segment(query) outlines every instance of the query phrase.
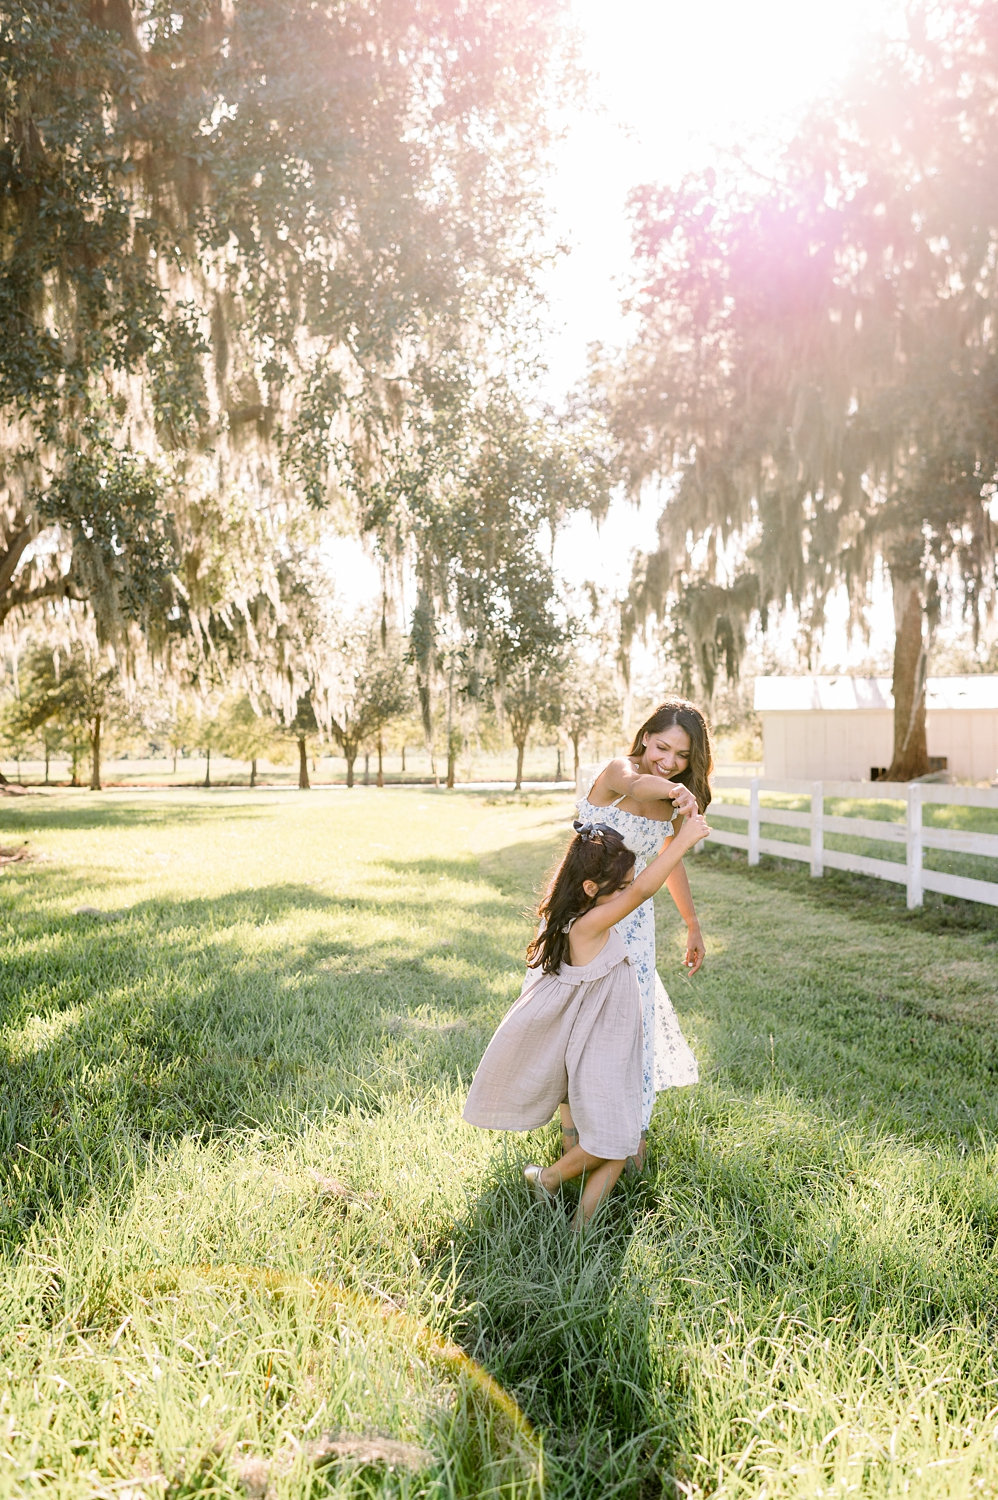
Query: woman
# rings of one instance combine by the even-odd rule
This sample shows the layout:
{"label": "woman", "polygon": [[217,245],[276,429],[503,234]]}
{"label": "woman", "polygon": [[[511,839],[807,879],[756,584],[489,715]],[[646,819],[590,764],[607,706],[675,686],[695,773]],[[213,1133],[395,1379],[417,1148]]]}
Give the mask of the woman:
{"label": "woman", "polygon": [[[635,855],[638,872],[655,855],[670,824],[675,829],[685,816],[705,811],[711,799],[708,777],[713,769],[709,733],[704,717],[694,705],[679,698],[663,702],[638,729],[629,756],[612,760],[597,772],[578,803],[580,820],[605,823],[617,829]],[[642,1142],[635,1164],[640,1168],[656,1091],[697,1082],[697,1064],[681,1032],[675,1012],[656,971],[654,909],[649,899],[619,925],[638,978],[643,1014]],[[685,870],[681,862],[665,883],[687,927],[686,973],[697,973],[706,953]],[[562,1107],[562,1126],[566,1150],[575,1143],[576,1133],[566,1106]]]}

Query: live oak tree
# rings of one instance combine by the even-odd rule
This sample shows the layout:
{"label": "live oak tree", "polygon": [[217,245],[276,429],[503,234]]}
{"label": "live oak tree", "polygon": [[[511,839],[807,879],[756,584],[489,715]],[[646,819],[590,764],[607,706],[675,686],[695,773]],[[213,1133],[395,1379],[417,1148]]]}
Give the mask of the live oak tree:
{"label": "live oak tree", "polygon": [[[400,426],[407,407],[434,405],[435,371],[455,353],[481,364],[505,328],[529,309],[538,258],[539,173],[549,137],[548,105],[564,74],[561,0],[471,0],[460,6],[411,0],[48,0],[9,0],[0,16],[3,139],[0,168],[0,616],[54,596],[87,599],[106,637],[138,621],[152,640],[190,627],[198,639],[267,589],[251,539],[230,513],[350,501],[340,475],[345,451],[361,466]],[[220,528],[230,567],[216,566]]]}
{"label": "live oak tree", "polygon": [[624,475],[633,493],[651,479],[664,485],[659,550],[643,564],[635,604],[647,614],[677,592],[702,682],[709,688],[721,663],[736,671],[747,617],[792,602],[812,633],[821,629],[828,592],[844,582],[858,616],[878,566],[887,572],[894,600],[895,745],[889,776],[904,779],[927,771],[924,690],[929,634],[946,588],[977,622],[993,603],[996,585],[994,503],[998,458],[998,346],[995,332],[998,202],[992,185],[998,140],[998,36],[990,6],[915,6],[904,40],[883,47],[874,64],[828,107],[814,111],[768,176],[701,174],[672,189],[645,189],[634,199],[640,331],[622,367],[604,375]]}

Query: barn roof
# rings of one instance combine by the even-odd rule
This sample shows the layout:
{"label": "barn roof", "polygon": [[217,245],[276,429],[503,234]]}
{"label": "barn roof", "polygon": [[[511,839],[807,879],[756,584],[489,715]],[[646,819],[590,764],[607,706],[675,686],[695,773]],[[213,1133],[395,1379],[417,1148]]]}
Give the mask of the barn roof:
{"label": "barn roof", "polygon": [[[852,710],[874,710],[893,711],[892,679],[885,677],[853,677],[844,674],[806,677],[760,676],[755,679],[754,707],[756,711],[769,712],[815,710],[829,711]],[[931,711],[959,709],[998,710],[998,674],[973,675],[929,678],[927,684],[927,708]]]}

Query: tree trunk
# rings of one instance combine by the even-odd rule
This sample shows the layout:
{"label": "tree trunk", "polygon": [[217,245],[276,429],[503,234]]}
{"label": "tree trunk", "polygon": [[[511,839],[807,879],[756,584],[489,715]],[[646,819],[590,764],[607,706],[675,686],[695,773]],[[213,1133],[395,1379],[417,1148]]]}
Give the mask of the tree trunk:
{"label": "tree trunk", "polygon": [[454,788],[456,754],[454,742],[454,709],[455,691],[454,687],[455,667],[455,654],[452,648],[449,654],[448,675],[447,719],[446,733],[447,737],[447,761],[445,785],[449,790]]}
{"label": "tree trunk", "polygon": [[925,696],[928,654],[924,626],[924,608],[920,578],[892,575],[893,603],[896,629],[892,685],[894,701],[894,738],[893,757],[887,773],[887,780],[906,781],[926,774],[929,768],[926,735],[926,707]]}
{"label": "tree trunk", "polygon": [[211,751],[209,746],[206,751],[206,770],[204,780],[202,784],[205,789],[210,789],[211,785],[210,778],[210,759]]}
{"label": "tree trunk", "polygon": [[406,748],[404,744],[401,747],[401,763],[400,770],[402,775],[404,775],[406,770],[405,759],[405,752]]}
{"label": "tree trunk", "polygon": [[257,759],[253,758],[251,762],[251,767],[249,785],[251,789],[255,788],[257,775]]}
{"label": "tree trunk", "polygon": [[379,731],[377,742],[377,772],[376,783],[379,788],[384,788],[383,757],[383,743],[381,734]]}
{"label": "tree trunk", "polygon": [[364,765],[363,784],[367,787],[370,783],[370,756],[369,752],[364,752]]}
{"label": "tree trunk", "polygon": [[177,748],[174,746],[172,760],[172,772],[173,776],[176,776],[177,770],[177,761],[178,755]]}
{"label": "tree trunk", "polygon": [[429,760],[431,774],[435,787],[438,783],[435,760],[432,727],[432,713],[429,682],[422,674],[417,666],[416,674],[417,688],[421,721],[423,726],[425,743]]}
{"label": "tree trunk", "polygon": [[50,783],[50,750],[48,744],[44,744],[44,780],[43,784],[47,787]]}
{"label": "tree trunk", "polygon": [[514,790],[518,792],[521,788],[523,764],[526,739],[516,741],[517,754],[516,775]]}
{"label": "tree trunk", "polygon": [[562,749],[560,743],[557,748],[556,778],[557,782],[563,779],[562,756]]}
{"label": "tree trunk", "polygon": [[306,738],[302,736],[297,740],[299,755],[299,776],[298,785],[299,789],[310,789]]}
{"label": "tree trunk", "polygon": [[91,756],[92,761],[91,776],[89,790],[101,790],[100,763],[101,717],[98,713],[94,719],[90,736]]}
{"label": "tree trunk", "polygon": [[347,772],[346,786],[351,789],[354,785],[354,766],[356,758],[356,750],[351,753],[344,751],[344,755],[346,760]]}
{"label": "tree trunk", "polygon": [[578,780],[580,762],[579,747],[581,736],[572,735],[571,739],[573,747],[573,777],[577,783]]}

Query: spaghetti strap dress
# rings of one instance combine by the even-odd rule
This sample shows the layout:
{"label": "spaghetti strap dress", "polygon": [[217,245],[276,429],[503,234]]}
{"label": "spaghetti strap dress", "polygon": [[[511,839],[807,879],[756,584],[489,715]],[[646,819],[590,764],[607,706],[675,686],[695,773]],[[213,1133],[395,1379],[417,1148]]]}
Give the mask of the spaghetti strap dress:
{"label": "spaghetti strap dress", "polygon": [[602,951],[585,966],[562,965],[555,974],[545,974],[538,968],[528,970],[521,993],[496,1030],[475,1073],[462,1116],[468,1123],[484,1128],[521,1131],[546,1125],[561,1102],[568,1102],[583,1150],[605,1159],[623,1159],[637,1151],[640,1142],[642,1029],[640,999],[633,965],[618,929],[611,928]]}
{"label": "spaghetti strap dress", "polygon": [[[656,969],[656,951],[654,905],[650,898],[617,925],[636,974],[641,1001],[643,1040],[641,1079],[642,1112],[641,1123],[643,1131],[648,1128],[657,1092],[667,1088],[692,1085],[698,1081],[698,1064],[682,1033],[676,1013]],[[619,808],[620,797],[610,806],[596,807],[588,799],[594,783],[606,765],[597,767],[588,779],[583,796],[578,801],[578,817],[584,822],[603,823],[616,829],[635,856],[635,873],[639,873],[658,851],[672,824],[645,818]]]}

